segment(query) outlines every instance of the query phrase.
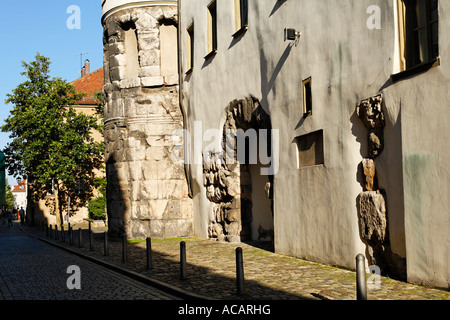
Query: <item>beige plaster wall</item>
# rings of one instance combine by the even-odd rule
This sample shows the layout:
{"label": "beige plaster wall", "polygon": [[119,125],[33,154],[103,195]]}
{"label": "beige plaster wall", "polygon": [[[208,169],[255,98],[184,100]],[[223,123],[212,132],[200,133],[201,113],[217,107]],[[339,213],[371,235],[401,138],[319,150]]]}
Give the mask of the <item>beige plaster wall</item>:
{"label": "beige plaster wall", "polygon": [[[400,258],[406,258],[408,280],[445,286],[449,283],[448,264],[449,260],[448,157],[447,127],[448,121],[449,89],[447,60],[448,40],[441,31],[440,41],[441,65],[423,74],[392,85],[390,75],[399,71],[396,1],[336,1],[332,0],[260,1],[250,2],[248,30],[239,37],[232,36],[235,32],[234,2],[218,1],[218,52],[207,60],[207,19],[206,8],[210,0],[183,0],[181,4],[180,30],[181,60],[181,99],[187,118],[186,128],[193,133],[194,121],[201,121],[203,131],[212,128],[221,129],[224,122],[224,110],[230,101],[254,94],[271,118],[272,127],[279,130],[280,169],[275,176],[274,204],[275,247],[277,252],[354,269],[356,255],[367,250],[358,235],[357,198],[362,189],[362,178],[358,168],[362,158],[367,157],[367,130],[355,114],[355,107],[364,99],[382,93],[386,118],[384,151],[376,160],[379,187],[386,190],[389,233],[392,252]],[[295,137],[322,129],[324,137],[324,165],[298,169]],[[203,188],[201,164],[190,164],[194,195],[195,232],[198,236],[207,237],[207,224],[212,208]],[[312,76],[313,116],[303,119],[301,82]],[[186,28],[194,24],[195,52],[193,71],[186,74]],[[377,5],[381,10],[381,29],[367,28],[367,7]],[[450,8],[440,0],[440,30],[448,30]],[[302,34],[297,44],[284,39],[284,28],[294,28]],[[191,148],[192,156],[200,151]]]}

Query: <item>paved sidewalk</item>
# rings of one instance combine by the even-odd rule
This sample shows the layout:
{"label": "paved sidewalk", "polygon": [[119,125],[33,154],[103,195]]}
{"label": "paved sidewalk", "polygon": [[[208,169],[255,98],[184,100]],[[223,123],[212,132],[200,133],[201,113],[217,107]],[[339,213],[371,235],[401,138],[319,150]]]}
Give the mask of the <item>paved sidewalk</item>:
{"label": "paved sidewalk", "polygon": [[[227,300],[314,300],[322,299],[339,300],[356,300],[356,276],[355,272],[303,260],[273,253],[248,244],[221,243],[197,238],[152,239],[152,270],[146,270],[146,241],[135,241],[127,243],[127,261],[122,261],[122,241],[108,240],[108,256],[104,256],[104,229],[94,229],[93,252],[89,247],[87,230],[83,230],[83,243],[81,249],[78,244],[78,230],[73,232],[73,244],[69,245],[69,235],[65,234],[65,242],[61,242],[61,233],[57,240],[47,237],[44,230],[23,226],[24,231],[61,246],[95,258],[181,289],[210,299]],[[368,288],[368,300],[450,300],[450,291],[416,285],[381,277],[381,282],[378,288]],[[236,294],[236,283],[235,250],[238,246],[243,249],[245,282],[245,293],[241,296]],[[180,241],[185,241],[187,261],[187,280],[180,280]]]}

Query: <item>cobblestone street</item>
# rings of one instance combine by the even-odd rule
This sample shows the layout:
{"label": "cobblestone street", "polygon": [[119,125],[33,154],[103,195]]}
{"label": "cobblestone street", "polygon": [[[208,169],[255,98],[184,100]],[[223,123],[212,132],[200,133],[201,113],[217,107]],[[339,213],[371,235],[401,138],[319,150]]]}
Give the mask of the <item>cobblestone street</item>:
{"label": "cobblestone street", "polygon": [[[135,241],[127,243],[127,261],[122,261],[122,241],[110,239],[108,243],[108,256],[104,255],[104,229],[94,230],[93,250],[89,250],[88,231],[84,230],[82,248],[78,244],[78,232],[73,232],[73,244],[70,246],[67,230],[64,243],[60,234],[58,240],[46,236],[43,229],[24,227],[25,231],[53,244],[108,263],[126,271],[127,270],[189,293],[210,299],[225,300],[356,300],[356,276],[355,272],[274,253],[251,244],[239,244],[223,243],[195,238],[152,239],[152,270],[146,269],[146,241]],[[450,291],[427,287],[395,280],[387,277],[380,277],[378,286],[368,286],[368,300],[450,300]],[[235,252],[236,247],[242,247],[244,259],[245,292],[242,296],[236,293],[236,275]],[[187,280],[180,280],[180,244],[181,239],[186,242],[187,265],[186,270]]]}
{"label": "cobblestone street", "polygon": [[[0,299],[7,300],[136,300],[153,300],[176,299],[176,297],[166,294],[158,290],[107,269],[44,243],[28,236],[18,229],[18,222],[11,227],[6,224],[0,224]],[[78,266],[81,272],[80,280],[81,286],[80,290],[75,289],[71,290],[67,287],[67,281],[72,273],[67,273],[68,267],[73,265]]]}

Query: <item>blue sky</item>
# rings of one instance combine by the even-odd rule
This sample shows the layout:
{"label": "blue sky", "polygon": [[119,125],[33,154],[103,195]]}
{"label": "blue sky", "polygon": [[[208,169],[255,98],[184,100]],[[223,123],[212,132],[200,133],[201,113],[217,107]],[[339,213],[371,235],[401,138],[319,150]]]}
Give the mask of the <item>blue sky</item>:
{"label": "blue sky", "polygon": [[[37,52],[49,58],[51,62],[51,77],[60,77],[70,82],[80,77],[80,54],[83,54],[83,60],[89,59],[91,64],[91,72],[103,66],[103,51],[101,17],[101,0],[22,0],[20,1],[0,1],[0,10],[2,17],[0,27],[2,38],[2,43],[0,53],[0,121],[1,125],[8,116],[12,106],[5,104],[6,95],[26,79],[19,74],[23,71],[21,61],[32,62]],[[68,29],[67,21],[73,21],[73,12],[67,13],[68,8],[73,5],[80,7],[80,29]],[[9,141],[9,134],[0,132],[0,149],[4,148]],[[8,180],[11,185],[16,183],[14,178],[8,176]]]}

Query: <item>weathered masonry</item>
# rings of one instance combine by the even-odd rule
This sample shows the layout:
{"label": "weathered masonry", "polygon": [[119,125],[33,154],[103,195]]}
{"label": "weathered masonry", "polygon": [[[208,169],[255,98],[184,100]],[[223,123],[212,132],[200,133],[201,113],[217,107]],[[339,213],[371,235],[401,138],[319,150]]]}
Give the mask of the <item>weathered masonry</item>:
{"label": "weathered masonry", "polygon": [[108,214],[110,236],[118,236],[124,232],[131,238],[188,236],[193,234],[192,205],[188,193],[184,166],[173,162],[170,157],[174,147],[172,135],[175,130],[183,128],[183,118],[179,105],[178,91],[177,28],[178,22],[176,1],[141,1],[103,0],[104,56],[105,84],[104,88],[105,106],[105,130]]}

